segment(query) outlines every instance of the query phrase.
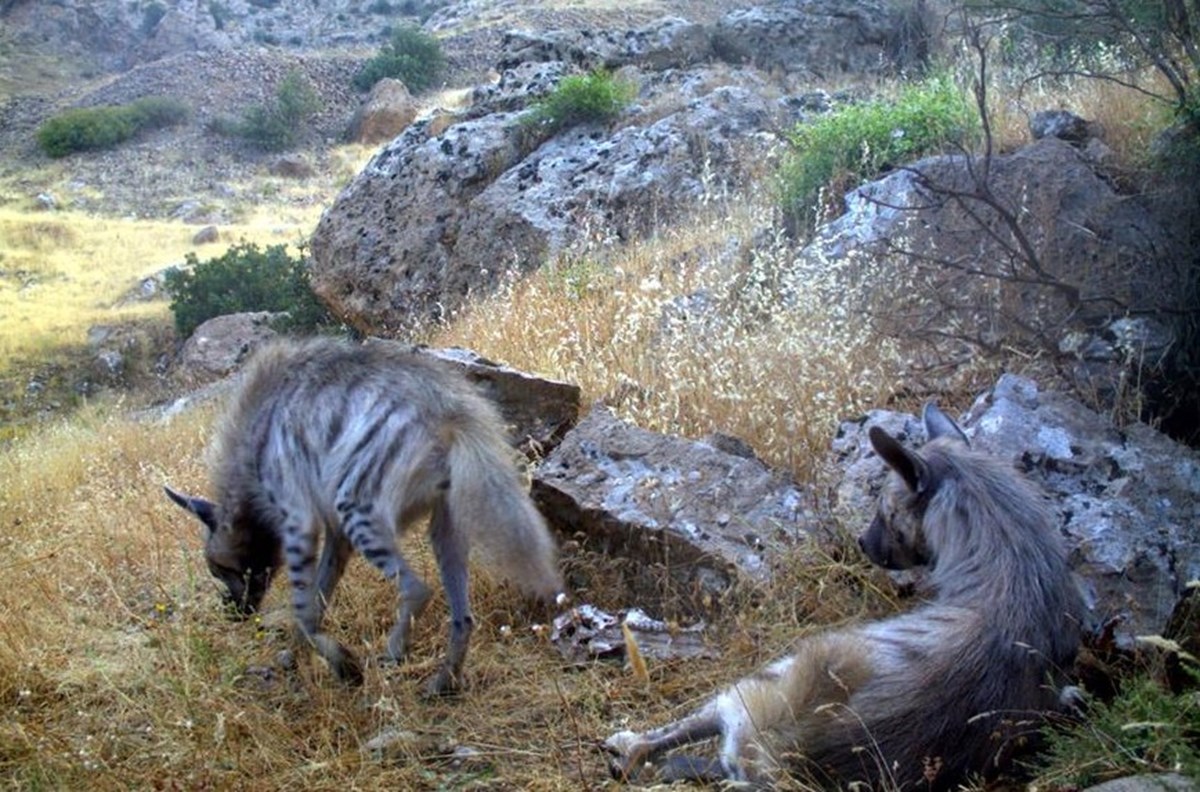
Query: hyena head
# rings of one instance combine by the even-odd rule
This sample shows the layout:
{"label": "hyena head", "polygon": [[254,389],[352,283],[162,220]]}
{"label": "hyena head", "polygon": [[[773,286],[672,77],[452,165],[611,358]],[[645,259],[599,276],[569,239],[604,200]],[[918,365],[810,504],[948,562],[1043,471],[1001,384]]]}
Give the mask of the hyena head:
{"label": "hyena head", "polygon": [[[907,448],[881,428],[873,426],[869,431],[869,439],[874,449],[895,473],[885,485],[877,514],[868,528],[859,537],[858,544],[872,562],[888,569],[905,569],[930,563],[933,557],[923,529],[923,518],[929,500],[939,487],[939,474],[924,456]],[[931,403],[924,408],[923,419],[929,441],[946,438],[969,445],[968,439],[955,422]]]}
{"label": "hyena head", "polygon": [[260,530],[261,526],[252,523],[253,516],[247,517],[244,509],[227,521],[223,520],[216,505],[204,499],[185,495],[165,486],[166,493],[171,500],[199,519],[206,527],[205,558],[211,574],[224,585],[223,600],[238,614],[245,616],[257,612],[278,568],[278,542],[270,531]]}

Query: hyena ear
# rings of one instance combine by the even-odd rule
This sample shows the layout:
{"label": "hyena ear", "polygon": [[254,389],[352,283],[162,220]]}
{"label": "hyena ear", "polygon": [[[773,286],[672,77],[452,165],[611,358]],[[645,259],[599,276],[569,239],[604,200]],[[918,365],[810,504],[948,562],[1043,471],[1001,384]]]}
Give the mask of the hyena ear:
{"label": "hyena ear", "polygon": [[871,443],[876,452],[892,469],[900,475],[910,490],[917,493],[922,492],[932,477],[927,464],[917,453],[906,448],[882,428],[876,426],[870,428],[868,434]]}
{"label": "hyena ear", "polygon": [[217,528],[216,511],[215,504],[204,499],[185,495],[176,491],[169,487],[164,485],[165,492],[171,500],[200,519],[210,532],[215,532]]}
{"label": "hyena ear", "polygon": [[955,421],[939,409],[932,401],[925,405],[923,412],[923,420],[928,439],[932,440],[944,437],[949,437],[957,440],[969,447],[970,443],[968,438]]}

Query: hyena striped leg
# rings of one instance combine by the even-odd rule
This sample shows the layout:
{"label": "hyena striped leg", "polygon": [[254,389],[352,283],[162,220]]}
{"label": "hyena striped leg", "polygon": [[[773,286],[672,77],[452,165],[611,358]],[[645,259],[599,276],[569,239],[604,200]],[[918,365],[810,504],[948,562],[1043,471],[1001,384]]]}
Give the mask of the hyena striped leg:
{"label": "hyena striped leg", "polygon": [[318,598],[317,603],[319,610],[316,618],[319,625],[323,619],[324,612],[328,607],[332,599],[333,593],[340,580],[353,549],[348,539],[338,530],[326,528],[320,559],[318,563],[317,576]]}
{"label": "hyena striped leg", "polygon": [[395,532],[384,527],[384,523],[369,505],[344,504],[338,507],[343,516],[342,531],[357,551],[397,586],[401,598],[397,621],[388,639],[388,654],[394,660],[400,661],[406,656],[409,646],[409,633],[412,623],[425,608],[430,597],[430,589],[410,568],[397,549]]}
{"label": "hyena striped leg", "polygon": [[[314,590],[315,552],[315,531],[305,530],[302,522],[287,523],[284,528],[284,550],[288,576],[291,584],[294,616],[301,637],[315,647],[339,678],[351,684],[360,684],[362,680],[362,671],[357,659],[334,639],[321,632],[320,625],[324,612],[323,593]],[[323,555],[323,568],[336,567],[336,558],[326,562]],[[337,548],[331,548],[331,552],[337,552]]]}
{"label": "hyena striped leg", "polygon": [[468,563],[469,547],[465,537],[455,525],[444,501],[438,501],[432,511],[430,526],[430,538],[439,567],[440,575],[448,602],[451,620],[447,654],[437,674],[429,683],[428,691],[432,696],[452,692],[460,688],[462,671],[474,625],[469,602],[469,572]]}

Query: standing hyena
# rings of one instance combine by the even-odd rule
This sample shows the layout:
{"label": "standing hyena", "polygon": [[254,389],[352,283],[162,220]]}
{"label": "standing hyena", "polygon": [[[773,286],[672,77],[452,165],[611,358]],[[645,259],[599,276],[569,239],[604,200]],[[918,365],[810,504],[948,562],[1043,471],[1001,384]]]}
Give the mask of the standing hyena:
{"label": "standing hyena", "polygon": [[935,599],[901,616],[799,639],[792,653],[732,686],[683,719],[644,733],[623,731],[609,737],[605,747],[615,755],[613,773],[628,779],[662,751],[719,736],[720,762],[673,756],[667,772],[695,777],[712,775],[769,784],[791,771],[817,785],[863,783],[879,789],[951,788],[971,773],[992,774],[1005,760],[1021,731],[1030,731],[1029,719],[1059,707],[1058,677],[1072,663],[1079,640],[1083,606],[1056,529],[1041,495],[1007,465],[972,451],[958,425],[930,404],[923,418],[930,441],[919,452],[907,449],[878,427],[868,433],[873,447],[893,471],[876,518],[858,541],[870,560],[891,570],[926,565]]}
{"label": "standing hyena", "polygon": [[435,361],[381,344],[362,346],[326,339],[274,344],[260,352],[249,367],[217,431],[211,451],[215,503],[166,490],[175,502],[192,512],[208,527],[205,555],[212,574],[227,586],[227,598],[243,613],[255,612],[281,563],[287,568],[298,632],[320,652],[341,679],[361,682],[361,668],[351,652],[321,631],[322,616],[353,549],[398,585],[401,599],[397,622],[388,640],[388,655],[399,660],[408,650],[410,623],[425,608],[431,592],[397,551],[396,537],[415,521],[429,514],[429,533],[451,613],[449,645],[444,663],[429,685],[432,693],[457,688],[473,625],[468,600],[468,552],[476,544],[488,565],[535,596],[550,598],[562,590],[554,543],[522,484],[496,410],[466,379]]}

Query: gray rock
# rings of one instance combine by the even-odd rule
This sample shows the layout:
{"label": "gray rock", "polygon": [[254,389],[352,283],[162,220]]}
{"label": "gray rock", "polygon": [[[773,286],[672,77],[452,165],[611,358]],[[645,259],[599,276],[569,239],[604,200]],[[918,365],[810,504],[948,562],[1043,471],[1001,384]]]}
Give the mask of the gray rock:
{"label": "gray rock", "polygon": [[595,407],[534,472],[532,493],[549,520],[589,549],[601,554],[637,560],[626,579],[623,600],[656,608],[667,589],[685,593],[684,610],[702,612],[740,578],[766,580],[784,552],[808,536],[827,538],[826,528],[812,516],[810,497],[787,476],[752,457],[726,453],[706,444],[646,431],[617,419],[606,407]]}
{"label": "gray rock", "polygon": [[[1160,310],[1183,295],[1173,284],[1174,268],[1162,264],[1177,244],[1172,235],[1138,199],[1117,193],[1076,150],[1058,139],[1046,138],[1011,154],[992,158],[989,189],[1001,205],[1019,214],[1021,231],[1034,247],[1039,272],[1014,253],[1018,242],[999,214],[978,200],[954,197],[977,190],[967,165],[977,171],[980,164],[955,155],[926,158],[848,193],[845,214],[821,228],[798,261],[794,276],[803,279],[823,278],[841,293],[861,296],[857,309],[877,316],[888,331],[903,339],[917,326],[926,331],[925,340],[946,335],[986,346],[1057,341],[1067,332],[1104,323],[1127,313]],[[966,276],[960,269],[965,262],[972,273]],[[931,299],[932,294],[946,294],[946,299]],[[886,282],[886,293],[874,286]]]}
{"label": "gray rock", "polygon": [[502,71],[530,63],[562,62],[584,70],[601,68],[614,69],[629,65],[651,70],[687,67],[708,59],[712,54],[710,34],[702,25],[677,17],[667,17],[642,28],[625,31],[580,29],[539,32],[511,31],[504,36],[497,68]]}
{"label": "gray rock", "polygon": [[1196,781],[1177,773],[1161,773],[1159,774],[1142,774],[1115,779],[1086,788],[1083,792],[1194,792],[1198,787]]}
{"label": "gray rock", "polygon": [[732,63],[752,63],[761,69],[800,73],[810,77],[827,78],[846,73],[864,74],[897,72],[919,65],[925,59],[927,33],[918,20],[905,18],[899,8],[873,0],[798,0],[729,11],[718,23],[713,33],[713,48],[718,56]]}
{"label": "gray rock", "polygon": [[190,386],[203,385],[228,376],[247,360],[257,347],[278,335],[270,326],[270,321],[280,315],[266,311],[233,314],[212,318],[201,324],[185,342],[174,363],[174,377]]}
{"label": "gray rock", "polygon": [[[1054,503],[1076,572],[1080,577],[1097,624],[1118,618],[1118,639],[1127,646],[1136,635],[1161,633],[1188,581],[1200,575],[1200,538],[1193,529],[1200,523],[1200,454],[1139,423],[1118,431],[1109,420],[1068,397],[1039,390],[1033,381],[1007,374],[973,404],[962,423],[974,446],[1007,459],[1041,485]],[[841,426],[833,463],[847,474],[838,492],[840,507],[868,518],[884,473],[883,463],[871,454],[865,428],[878,423],[910,439],[920,439],[923,432],[914,416],[879,412]]]}
{"label": "gray rock", "polygon": [[1035,140],[1049,137],[1056,138],[1077,145],[1083,144],[1090,138],[1098,136],[1100,131],[1098,126],[1068,111],[1055,109],[1035,112],[1029,122],[1029,129]]}
{"label": "gray rock", "polygon": [[220,232],[217,226],[213,225],[209,225],[200,229],[192,236],[192,245],[201,245],[214,243],[220,240]]}

